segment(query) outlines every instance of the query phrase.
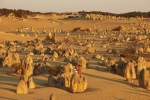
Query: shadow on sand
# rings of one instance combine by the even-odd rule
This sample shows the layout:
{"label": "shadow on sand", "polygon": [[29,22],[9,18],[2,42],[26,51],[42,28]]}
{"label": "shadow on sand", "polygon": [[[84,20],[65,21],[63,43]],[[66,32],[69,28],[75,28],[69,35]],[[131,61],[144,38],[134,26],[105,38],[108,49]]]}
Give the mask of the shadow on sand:
{"label": "shadow on sand", "polygon": [[[137,93],[134,91],[135,92],[126,91],[124,92],[136,94],[138,95],[150,97],[150,95],[148,94],[146,95],[141,93]],[[139,91],[139,90],[138,89],[138,91]]]}
{"label": "shadow on sand", "polygon": [[100,76],[93,75],[91,74],[83,73],[83,75],[90,76],[90,77],[99,78],[105,80],[111,81],[124,84],[127,85],[134,87],[138,87],[138,85],[131,83],[128,82],[123,80],[116,79],[112,79]]}
{"label": "shadow on sand", "polygon": [[17,86],[17,82],[16,84],[14,83],[2,82],[0,82],[0,84],[8,85],[11,86],[16,87]]}
{"label": "shadow on sand", "polygon": [[140,88],[143,90],[139,90],[138,88],[132,88],[134,89],[129,88],[128,90],[130,90],[136,92],[138,91],[139,92],[145,93],[149,95],[150,94],[150,90],[147,90],[143,88],[139,87]]}
{"label": "shadow on sand", "polygon": [[4,97],[0,96],[0,100],[17,100],[19,99],[15,99]]}
{"label": "shadow on sand", "polygon": [[[18,84],[19,77],[11,76],[6,76],[0,75],[0,82],[1,86],[2,84],[11,86],[16,87],[17,87],[17,82]],[[9,86],[9,88],[5,87],[4,89],[4,87],[0,87],[0,89],[7,90],[11,92],[15,93],[16,90],[15,89],[11,89]],[[11,83],[14,82],[16,83]],[[10,98],[9,100],[11,100]],[[0,98],[0,100],[1,100],[1,99]]]}
{"label": "shadow on sand", "polygon": [[16,93],[16,90],[14,89],[6,88],[2,88],[1,86],[0,90],[1,89],[7,90],[11,92]]}

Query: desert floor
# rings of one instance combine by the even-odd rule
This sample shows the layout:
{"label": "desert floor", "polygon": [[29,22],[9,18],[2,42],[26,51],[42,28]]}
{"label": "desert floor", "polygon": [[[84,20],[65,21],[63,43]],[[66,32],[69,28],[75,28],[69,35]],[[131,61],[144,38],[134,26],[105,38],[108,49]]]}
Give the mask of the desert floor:
{"label": "desert floor", "polygon": [[[94,70],[95,66],[98,66],[98,61],[92,60],[91,57],[92,55],[85,56],[86,60],[87,58],[91,69],[88,68],[84,70],[83,75],[83,76],[87,78],[88,82],[88,87],[86,91],[82,93],[70,93],[69,89],[62,89],[51,87],[47,87],[48,74],[40,75],[32,77],[37,85],[37,89],[29,89],[30,93],[26,95],[24,95],[16,94],[16,87],[19,80],[19,76],[13,76],[5,74],[10,71],[10,68],[4,67],[0,67],[0,100],[48,100],[51,93],[55,94],[56,98],[56,100],[72,100],[70,99],[77,100],[150,100],[150,91],[147,90],[139,87],[138,84],[138,80],[134,80],[133,84],[128,82],[123,77],[109,72],[104,68],[104,70]],[[40,17],[31,17],[23,21],[16,19],[10,19],[6,17],[1,18],[3,22],[0,22],[0,41],[13,40],[18,40],[22,41],[31,40],[35,39],[34,35],[30,34],[30,37],[25,37],[27,36],[22,37],[18,36],[14,31],[18,28],[25,27],[33,27],[35,31],[42,31],[43,28],[48,31],[50,31],[54,29],[62,29],[66,31],[69,31],[76,27],[89,28],[100,27],[105,30],[110,25],[112,29],[120,25],[126,26],[128,22],[129,23],[140,22],[144,21],[147,19],[134,20],[129,22],[120,20],[105,19],[101,21],[96,21],[77,19],[55,20],[53,24],[52,21],[48,19],[50,17],[46,16],[42,16]],[[95,48],[102,54],[106,49],[99,47],[98,44],[95,44]],[[83,39],[101,39],[98,37],[92,37],[91,36],[82,38]],[[59,60],[54,62],[50,62],[50,64],[60,64],[62,60],[60,58]],[[84,47],[78,47],[73,45],[72,48],[74,48],[80,50],[80,49],[84,50]],[[45,38],[45,34],[40,34],[39,38],[43,39]],[[65,37],[65,35],[61,34],[62,37]],[[71,36],[76,36],[77,38],[77,35],[73,35]],[[35,56],[33,56],[33,59],[35,59]],[[61,35],[57,35],[58,37]]]}

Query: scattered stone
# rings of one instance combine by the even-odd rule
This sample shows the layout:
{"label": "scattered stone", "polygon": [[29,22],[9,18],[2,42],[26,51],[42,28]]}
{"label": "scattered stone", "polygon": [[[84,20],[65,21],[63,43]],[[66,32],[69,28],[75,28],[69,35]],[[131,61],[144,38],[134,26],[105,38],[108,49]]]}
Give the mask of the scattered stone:
{"label": "scattered stone", "polygon": [[52,95],[51,93],[50,98],[49,100],[56,100],[56,97],[53,93]]}

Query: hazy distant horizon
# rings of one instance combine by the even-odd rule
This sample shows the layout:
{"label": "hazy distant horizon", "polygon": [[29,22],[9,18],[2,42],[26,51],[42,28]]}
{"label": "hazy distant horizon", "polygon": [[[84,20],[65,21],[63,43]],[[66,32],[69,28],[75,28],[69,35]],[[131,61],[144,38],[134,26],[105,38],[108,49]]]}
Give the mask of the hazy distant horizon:
{"label": "hazy distant horizon", "polygon": [[150,0],[115,0],[0,0],[0,8],[14,9],[18,9],[29,10],[35,12],[44,12],[42,13],[49,12],[76,12],[84,10],[85,11],[99,11],[103,12],[118,13],[124,13],[137,11],[144,12],[150,12]]}

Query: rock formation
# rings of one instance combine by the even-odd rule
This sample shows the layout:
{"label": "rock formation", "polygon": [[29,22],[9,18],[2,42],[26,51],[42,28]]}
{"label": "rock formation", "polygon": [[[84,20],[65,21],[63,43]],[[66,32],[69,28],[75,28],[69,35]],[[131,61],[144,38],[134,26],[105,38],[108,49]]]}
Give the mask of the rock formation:
{"label": "rock formation", "polygon": [[68,58],[70,56],[75,57],[79,55],[77,53],[74,49],[68,48],[64,51],[63,56]]}
{"label": "rock formation", "polygon": [[139,80],[139,86],[148,90],[150,90],[150,71],[146,69],[142,69],[140,73]]}
{"label": "rock formation", "polygon": [[50,60],[55,61],[56,61],[56,58],[57,60],[59,56],[58,56],[57,52],[54,51],[52,56]]}
{"label": "rock formation", "polygon": [[[5,56],[2,62],[3,66],[3,67],[7,65],[8,67],[12,67],[13,65],[20,64],[21,63],[19,55],[16,53],[13,54],[8,51],[7,55]],[[15,65],[14,67],[16,67]]]}
{"label": "rock formation", "polygon": [[145,70],[146,66],[146,62],[144,58],[143,57],[139,57],[138,60],[138,67],[137,71],[139,72],[144,68]]}
{"label": "rock formation", "polygon": [[34,75],[38,75],[46,73],[47,71],[46,65],[43,63],[37,63],[34,65],[33,74]]}
{"label": "rock formation", "polygon": [[11,52],[16,52],[16,47],[15,46],[11,46],[7,49]]}
{"label": "rock formation", "polygon": [[41,49],[43,48],[43,44],[41,43],[36,43],[34,48],[33,51],[34,54],[41,54]]}
{"label": "rock formation", "polygon": [[107,63],[106,63],[108,71],[111,72],[116,73],[116,69],[117,71],[116,66],[116,61],[113,59],[108,59]]}
{"label": "rock formation", "polygon": [[61,77],[62,77],[64,81],[63,82],[64,87],[70,87],[70,83],[72,75],[68,72],[66,72],[62,74]]}
{"label": "rock formation", "polygon": [[34,82],[32,77],[29,77],[28,80],[28,86],[31,90],[32,89],[36,88],[36,84]]}
{"label": "rock formation", "polygon": [[51,87],[55,87],[56,85],[56,77],[51,74],[50,74],[48,78],[48,86]]}
{"label": "rock formation", "polygon": [[29,55],[27,55],[24,59],[21,64],[23,72],[24,73],[25,73],[29,76],[31,76],[33,73],[33,68],[32,64],[33,60],[32,62],[32,57]]}
{"label": "rock formation", "polygon": [[112,30],[115,31],[126,31],[126,28],[123,26],[119,26],[114,29]]}
{"label": "rock formation", "polygon": [[25,73],[24,75],[22,75],[18,84],[17,83],[17,88],[16,93],[19,94],[28,94],[28,84],[27,86],[28,77]]}
{"label": "rock formation", "polygon": [[101,59],[102,56],[98,54],[97,54],[92,57],[96,59]]}
{"label": "rock formation", "polygon": [[6,49],[2,48],[0,48],[0,55],[5,54],[7,52]]}
{"label": "rock formation", "polygon": [[86,64],[87,62],[83,56],[79,57],[79,59],[77,60],[77,64],[81,65],[83,69],[86,68]]}
{"label": "rock formation", "polygon": [[132,62],[128,62],[125,68],[124,77],[127,78],[128,83],[129,82],[133,82],[133,79],[136,79],[136,75],[134,65]]}
{"label": "rock formation", "polygon": [[126,62],[124,58],[122,56],[117,63],[117,74],[123,76],[124,76],[124,72],[126,64]]}
{"label": "rock formation", "polygon": [[87,79],[83,77],[81,79],[80,76],[77,74],[76,74],[72,77],[71,82],[71,84],[70,89],[72,93],[80,92],[84,92],[86,90],[87,86]]}
{"label": "rock formation", "polygon": [[95,53],[95,51],[93,47],[87,47],[85,51],[85,54],[91,54]]}
{"label": "rock formation", "polygon": [[62,67],[63,68],[63,72],[66,73],[66,72],[71,74],[72,76],[73,72],[73,65],[69,63],[68,64]]}

